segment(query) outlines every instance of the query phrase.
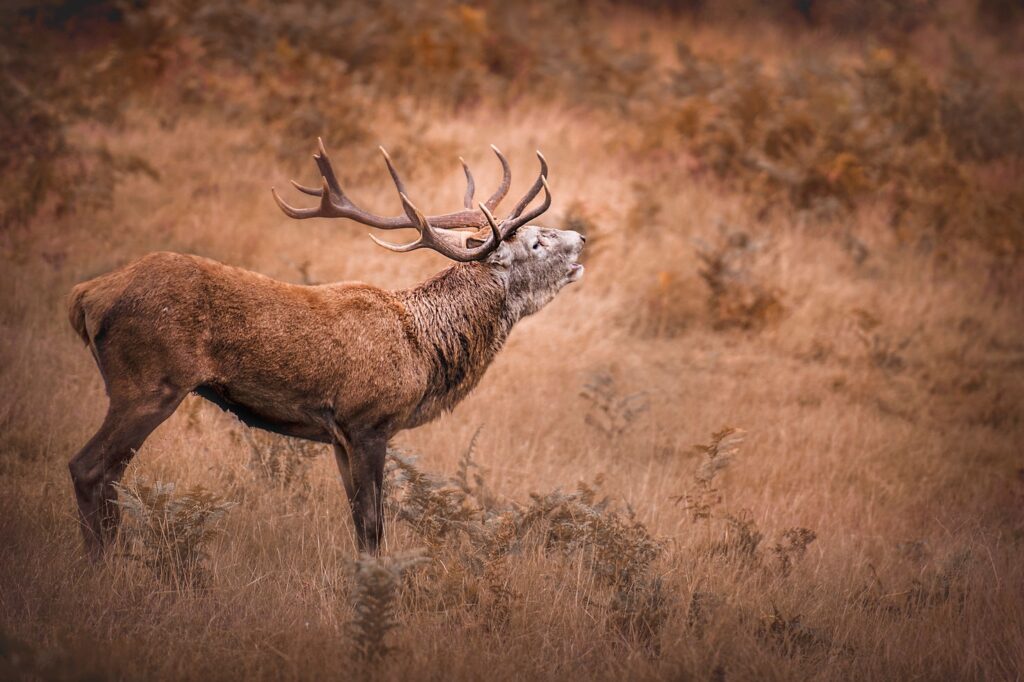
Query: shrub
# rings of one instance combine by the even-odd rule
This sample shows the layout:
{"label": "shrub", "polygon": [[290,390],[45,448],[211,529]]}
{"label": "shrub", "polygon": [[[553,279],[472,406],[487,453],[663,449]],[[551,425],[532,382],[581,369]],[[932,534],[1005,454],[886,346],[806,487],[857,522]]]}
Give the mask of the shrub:
{"label": "shrub", "polygon": [[245,428],[242,433],[250,449],[250,459],[247,466],[259,479],[284,489],[291,489],[302,491],[308,487],[308,476],[310,463],[321,454],[323,446],[309,441],[279,436],[261,430]]}
{"label": "shrub", "polygon": [[694,446],[694,452],[701,456],[701,461],[693,476],[696,486],[692,491],[674,498],[677,504],[682,503],[690,513],[693,521],[711,518],[713,510],[723,501],[719,490],[715,484],[715,480],[719,473],[729,466],[744,438],[744,433],[738,429],[727,426],[714,433],[707,444],[698,444]]}
{"label": "shrub", "polygon": [[784,531],[780,540],[775,545],[772,550],[778,560],[780,573],[784,576],[788,576],[795,562],[802,558],[806,553],[807,548],[817,537],[816,533],[809,529],[801,527],[794,527]]}
{"label": "shrub", "polygon": [[593,372],[579,394],[588,404],[589,408],[585,416],[585,422],[605,436],[611,438],[619,437],[633,425],[640,415],[647,411],[649,407],[647,392],[643,391],[630,393],[623,395],[613,376],[609,372]]}
{"label": "shrub", "polygon": [[217,532],[216,525],[234,504],[199,486],[192,487],[182,493],[176,493],[176,484],[157,481],[151,485],[140,481],[129,485],[118,485],[119,505],[129,515],[124,530],[131,547],[128,556],[142,563],[159,578],[179,586],[189,587],[201,584],[208,576],[203,562],[208,558],[207,545]]}
{"label": "shrub", "polygon": [[780,290],[760,283],[753,273],[752,264],[760,245],[752,241],[744,232],[734,232],[714,246],[705,244],[698,247],[697,254],[704,266],[699,273],[709,289],[707,304],[712,326],[717,329],[738,328],[751,330],[760,329],[780,319],[784,311]]}
{"label": "shrub", "polygon": [[637,297],[628,301],[626,320],[632,332],[642,337],[665,338],[673,338],[685,332],[699,315],[691,301],[693,293],[679,272],[668,270],[657,271]]}
{"label": "shrub", "polygon": [[356,560],[354,577],[355,585],[352,595],[354,615],[349,627],[358,656],[365,661],[381,661],[394,649],[387,642],[388,634],[399,625],[397,616],[398,598],[404,572],[426,560],[418,553],[410,552],[401,555],[388,558],[365,555]]}
{"label": "shrub", "polygon": [[756,60],[718,61],[699,57],[685,45],[678,46],[678,66],[669,73],[671,97],[645,114],[649,143],[661,146],[673,139],[696,159],[698,171],[708,171],[756,200],[765,214],[782,206],[825,220],[841,216],[868,199],[881,196],[890,209],[892,226],[907,231],[913,241],[939,234],[978,239],[988,248],[1019,253],[1024,244],[1024,223],[1014,215],[992,213],[1015,198],[1013,190],[991,184],[973,163],[1018,158],[1022,155],[1021,133],[1024,107],[1019,89],[1006,88],[1001,79],[986,77],[963,48],[955,50],[954,68],[936,85],[910,56],[885,49],[866,50],[857,67],[839,67],[824,59],[794,58],[770,74]]}
{"label": "shrub", "polygon": [[501,629],[508,623],[517,591],[511,586],[506,560],[529,545],[548,553],[582,561],[602,588],[609,590],[609,623],[618,633],[652,651],[656,650],[656,635],[667,618],[672,602],[651,570],[663,547],[631,513],[616,510],[608,498],[599,499],[595,487],[581,482],[576,492],[567,494],[557,490],[544,494],[531,494],[530,504],[482,504],[475,495],[484,485],[466,486],[468,464],[460,465],[460,474],[449,482],[428,475],[418,469],[410,456],[390,450],[388,483],[399,519],[407,523],[427,546],[430,560],[418,574],[415,598],[445,611],[462,606],[476,607],[490,629]]}

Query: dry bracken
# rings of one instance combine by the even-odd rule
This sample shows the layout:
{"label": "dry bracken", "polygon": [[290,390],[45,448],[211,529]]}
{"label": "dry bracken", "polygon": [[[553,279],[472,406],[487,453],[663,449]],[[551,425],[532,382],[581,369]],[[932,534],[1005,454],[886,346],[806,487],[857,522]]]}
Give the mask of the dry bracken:
{"label": "dry bracken", "polygon": [[129,521],[124,530],[129,546],[128,556],[142,563],[161,579],[183,588],[203,583],[209,577],[205,564],[208,557],[208,544],[218,532],[217,524],[234,503],[222,499],[215,493],[196,485],[182,492],[177,492],[175,483],[156,481],[151,484],[136,479],[133,483],[118,486],[119,497],[118,504],[128,515]]}

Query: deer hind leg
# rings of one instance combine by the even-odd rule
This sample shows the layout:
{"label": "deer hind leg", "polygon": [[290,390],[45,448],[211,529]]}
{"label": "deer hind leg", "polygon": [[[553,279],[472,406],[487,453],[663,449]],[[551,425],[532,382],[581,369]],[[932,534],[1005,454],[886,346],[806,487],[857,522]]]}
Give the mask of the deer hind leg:
{"label": "deer hind leg", "polygon": [[134,396],[132,400],[118,398],[112,391],[110,407],[101,427],[83,448],[69,461],[69,468],[76,496],[83,535],[87,549],[93,558],[98,558],[106,545],[116,533],[120,520],[116,487],[134,454],[154,429],[171,415],[187,393],[163,385],[156,390]]}

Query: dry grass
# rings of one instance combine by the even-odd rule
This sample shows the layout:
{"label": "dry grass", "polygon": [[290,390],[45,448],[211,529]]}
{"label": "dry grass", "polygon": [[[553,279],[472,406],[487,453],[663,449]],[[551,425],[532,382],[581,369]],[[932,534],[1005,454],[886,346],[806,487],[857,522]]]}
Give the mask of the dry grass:
{"label": "dry grass", "polygon": [[[113,70],[134,93],[107,116],[98,94],[78,111],[71,60],[48,63],[60,88],[39,95],[62,112],[58,118],[23,91],[0,114],[45,136],[21,159],[4,159],[0,279],[0,547],[0,678],[303,679],[375,674],[386,679],[1019,679],[1024,665],[1024,325],[1019,205],[1020,141],[990,139],[1016,117],[1014,99],[996,86],[1021,75],[1012,39],[964,30],[955,37],[974,51],[973,67],[948,46],[964,4],[945,4],[932,24],[887,2],[884,19],[909,37],[906,53],[870,52],[820,32],[871,17],[826,11],[810,31],[782,24],[733,24],[705,13],[608,9],[615,21],[578,20],[579,33],[556,44],[560,24],[513,42],[489,39],[584,12],[572,4],[521,13],[453,6],[418,30],[425,12],[353,18],[361,38],[302,47],[301,39],[349,26],[337,13],[263,16],[253,3],[227,19],[238,40],[222,41],[202,16],[153,31],[154,40],[108,46],[95,28],[34,29],[73,36],[79,48],[115,54],[81,78],[98,93]],[[396,209],[374,144],[387,143],[422,207],[456,206],[461,193],[460,153],[486,188],[498,177],[486,145],[496,143],[523,169],[538,146],[550,161],[556,202],[546,223],[588,231],[587,276],[517,330],[477,390],[450,416],[398,438],[390,462],[385,559],[359,558],[337,470],[327,449],[249,433],[231,417],[194,396],[150,438],[128,470],[124,543],[96,566],[81,551],[66,462],[98,426],[106,406],[102,385],[89,356],[67,325],[63,299],[72,284],[160,248],[198,253],[295,282],[356,279],[387,287],[407,286],[446,265],[434,254],[387,255],[349,223],[291,222],[275,209],[267,187],[312,172],[306,153],[319,133],[334,150],[349,190],[374,210]],[[24,44],[0,53],[3,68],[33,63]],[[264,26],[286,19],[290,38],[276,42]],[[864,135],[845,135],[844,121],[874,121]],[[984,2],[982,18],[1001,15],[1000,3]],[[54,193],[56,181],[74,184],[74,194]],[[1006,74],[990,83],[970,69]],[[617,44],[649,46],[640,57]]]}

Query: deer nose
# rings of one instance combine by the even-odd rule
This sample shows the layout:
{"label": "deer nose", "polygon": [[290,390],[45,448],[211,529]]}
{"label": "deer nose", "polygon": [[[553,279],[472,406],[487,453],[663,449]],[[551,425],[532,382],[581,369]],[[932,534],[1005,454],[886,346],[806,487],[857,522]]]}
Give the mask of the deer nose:
{"label": "deer nose", "polygon": [[585,235],[581,234],[579,235],[582,243],[586,243],[587,240]]}

